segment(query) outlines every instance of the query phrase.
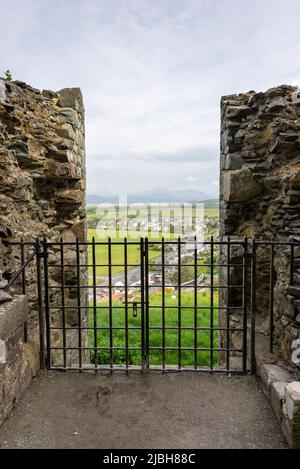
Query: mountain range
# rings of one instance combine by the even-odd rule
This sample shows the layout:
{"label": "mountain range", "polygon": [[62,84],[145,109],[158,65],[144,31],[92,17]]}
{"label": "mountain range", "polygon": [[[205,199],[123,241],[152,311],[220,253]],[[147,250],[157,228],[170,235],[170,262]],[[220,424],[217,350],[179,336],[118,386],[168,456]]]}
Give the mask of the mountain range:
{"label": "mountain range", "polygon": [[[208,200],[213,198],[200,191],[195,189],[177,190],[169,190],[159,189],[155,190],[142,192],[130,194],[127,194],[127,202],[130,203],[179,203],[198,202]],[[105,194],[101,195],[91,194],[87,194],[87,204],[114,203],[119,203],[119,195],[115,194]]]}

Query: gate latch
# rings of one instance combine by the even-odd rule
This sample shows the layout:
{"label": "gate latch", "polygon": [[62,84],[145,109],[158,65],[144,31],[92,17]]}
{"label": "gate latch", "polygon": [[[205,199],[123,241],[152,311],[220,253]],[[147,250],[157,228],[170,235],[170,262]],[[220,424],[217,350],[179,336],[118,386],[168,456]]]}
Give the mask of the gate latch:
{"label": "gate latch", "polygon": [[137,317],[138,308],[137,303],[138,302],[133,302],[132,307],[132,309],[133,317]]}
{"label": "gate latch", "polygon": [[[132,304],[132,311],[133,317],[137,317],[138,313],[138,304],[142,304],[142,302],[138,301],[127,301],[127,305]],[[123,300],[123,304],[126,304],[125,300],[124,302]]]}

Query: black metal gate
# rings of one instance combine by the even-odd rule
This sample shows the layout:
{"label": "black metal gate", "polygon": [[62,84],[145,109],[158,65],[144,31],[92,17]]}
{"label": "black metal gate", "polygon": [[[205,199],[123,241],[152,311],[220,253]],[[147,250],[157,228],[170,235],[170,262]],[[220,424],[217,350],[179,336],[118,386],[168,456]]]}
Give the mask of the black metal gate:
{"label": "black metal gate", "polygon": [[[249,312],[248,275],[250,268],[248,244],[247,238],[243,240],[203,241],[179,239],[154,241],[142,238],[136,241],[114,241],[110,240],[85,242],[51,242],[45,239],[34,244],[37,254],[37,279],[40,308],[41,353],[47,368],[53,370],[127,370],[196,371],[243,373],[247,372],[247,327]],[[238,284],[230,275],[233,269],[240,272]],[[233,345],[232,335],[238,336],[238,345]],[[230,294],[235,296],[235,305],[230,305]],[[235,323],[231,320],[234,313]]]}
{"label": "black metal gate", "polygon": [[255,349],[256,311],[268,312],[269,324],[270,352],[274,349],[274,289],[278,283],[290,294],[294,294],[295,272],[300,266],[300,241],[274,241],[250,239],[228,239],[203,241],[180,239],[155,241],[142,238],[136,241],[114,240],[79,242],[37,240],[33,242],[11,242],[12,259],[22,266],[10,278],[5,288],[10,289],[19,284],[23,293],[28,293],[32,311],[38,311],[41,366],[53,370],[109,370],[124,370],[197,371],[239,373],[255,370]]}

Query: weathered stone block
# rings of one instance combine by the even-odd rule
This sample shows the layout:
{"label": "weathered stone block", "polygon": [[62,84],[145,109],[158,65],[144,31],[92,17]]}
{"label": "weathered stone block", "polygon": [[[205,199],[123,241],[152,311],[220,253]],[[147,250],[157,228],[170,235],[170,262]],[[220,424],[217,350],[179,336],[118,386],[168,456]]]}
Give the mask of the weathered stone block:
{"label": "weathered stone block", "polygon": [[293,381],[293,376],[289,372],[277,365],[269,364],[264,364],[259,368],[258,373],[261,379],[263,385],[263,389],[267,396],[270,397],[271,389],[271,385],[275,382],[289,382]]}
{"label": "weathered stone block", "polygon": [[2,80],[0,80],[0,102],[1,104],[5,104],[6,102],[6,89],[5,82]]}
{"label": "weathered stone block", "polygon": [[7,353],[6,344],[4,340],[0,339],[0,364],[6,364],[7,360]]}
{"label": "weathered stone block", "polygon": [[59,96],[58,103],[61,107],[66,108],[71,108],[81,112],[83,108],[83,100],[80,88],[66,88],[57,92],[58,96]]}
{"label": "weathered stone block", "polygon": [[300,381],[296,381],[289,383],[286,387],[286,398],[285,402],[286,410],[287,425],[290,433],[289,438],[290,445],[295,448],[300,448]]}
{"label": "weathered stone block", "polygon": [[72,125],[68,123],[65,123],[61,126],[56,128],[55,130],[57,135],[58,135],[63,138],[66,138],[72,140],[75,138],[75,133]]}
{"label": "weathered stone block", "polygon": [[82,191],[77,190],[73,190],[65,189],[67,190],[59,191],[57,192],[56,197],[57,202],[69,204],[70,203],[74,204],[78,204],[82,203],[83,199],[82,201],[83,196]]}
{"label": "weathered stone block", "polygon": [[23,348],[23,353],[24,361],[28,362],[29,367],[31,371],[31,376],[35,376],[39,370],[40,368],[40,357],[39,348],[36,343],[27,341],[29,342],[24,343]]}
{"label": "weathered stone block", "polygon": [[275,414],[279,422],[281,422],[283,417],[283,404],[285,397],[285,389],[288,383],[286,382],[278,381],[274,381],[271,383],[270,390],[271,404]]}
{"label": "weathered stone block", "polygon": [[70,123],[75,129],[78,128],[79,128],[80,124],[79,117],[78,119],[78,114],[74,109],[70,108],[62,108],[60,111],[60,118],[64,121]]}
{"label": "weathered stone block", "polygon": [[224,168],[227,170],[236,170],[242,168],[244,161],[240,155],[231,153],[226,156]]}
{"label": "weathered stone block", "polygon": [[27,297],[24,295],[15,295],[12,300],[1,305],[0,306],[0,339],[5,340],[15,331],[21,327],[27,319],[28,313],[28,306]]}
{"label": "weathered stone block", "polygon": [[5,302],[10,301],[12,300],[12,296],[7,292],[5,290],[1,290],[0,288],[0,304]]}
{"label": "weathered stone block", "polygon": [[236,120],[237,118],[239,119],[247,116],[253,112],[251,108],[249,106],[243,105],[239,105],[241,106],[228,106],[226,110],[226,117],[229,119],[235,118]]}
{"label": "weathered stone block", "polygon": [[221,193],[225,201],[232,202],[244,202],[252,199],[263,192],[263,188],[254,178],[251,171],[248,169],[242,169],[235,171],[226,171],[222,174],[221,183]]}
{"label": "weathered stone block", "polygon": [[42,95],[50,99],[56,98],[57,97],[57,93],[54,92],[50,90],[42,90]]}
{"label": "weathered stone block", "polygon": [[10,194],[13,198],[23,202],[27,202],[31,200],[32,199],[33,185],[32,179],[27,175],[25,174],[20,174],[16,179],[16,185],[15,190]]}
{"label": "weathered stone block", "polygon": [[280,99],[272,101],[272,102],[268,104],[267,109],[267,111],[272,112],[276,112],[280,111],[286,107],[287,103],[285,99],[284,98],[280,98]]}

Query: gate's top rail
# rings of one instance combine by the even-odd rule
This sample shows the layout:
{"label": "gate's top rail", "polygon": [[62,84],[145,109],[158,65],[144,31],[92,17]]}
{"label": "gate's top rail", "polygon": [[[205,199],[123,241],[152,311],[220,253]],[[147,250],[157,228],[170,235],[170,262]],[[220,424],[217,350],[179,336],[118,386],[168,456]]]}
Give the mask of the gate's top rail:
{"label": "gate's top rail", "polygon": [[[209,245],[213,242],[214,245],[227,245],[228,243],[232,245],[242,245],[246,242],[244,241],[253,242],[258,245],[273,245],[300,246],[300,241],[294,240],[279,241],[273,240],[263,240],[252,237],[246,237],[239,239],[233,239],[229,236],[225,239],[217,240],[212,236],[210,240],[182,239],[181,237],[171,240],[165,240],[162,236],[161,240],[153,240],[146,237],[142,237],[136,241],[129,240],[125,237],[118,241],[114,241],[109,237],[104,241],[96,241],[94,237],[92,241],[65,241],[62,239],[59,241],[50,241],[46,238],[37,240],[40,242],[46,241],[48,246],[59,246],[62,244],[66,246],[73,246],[77,244],[81,246],[86,246],[94,244],[97,245],[106,245],[109,243],[113,245],[123,245],[124,241],[129,245],[140,245],[141,240],[148,241],[149,244],[154,244],[161,245],[162,243],[167,244],[178,244],[178,242],[185,244],[195,244]],[[37,241],[8,241],[7,245],[16,246],[20,245],[29,246],[35,246]]]}

